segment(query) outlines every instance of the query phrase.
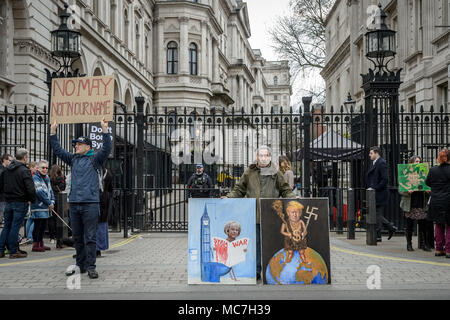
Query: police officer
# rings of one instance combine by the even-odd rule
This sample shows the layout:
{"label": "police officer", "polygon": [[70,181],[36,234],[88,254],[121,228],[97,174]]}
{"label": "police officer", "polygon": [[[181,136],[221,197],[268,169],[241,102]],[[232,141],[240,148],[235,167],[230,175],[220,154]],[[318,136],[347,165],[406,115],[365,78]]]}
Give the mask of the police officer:
{"label": "police officer", "polygon": [[189,179],[187,183],[187,197],[198,198],[209,198],[212,192],[213,185],[212,180],[205,172],[202,164],[196,164],[196,171]]}

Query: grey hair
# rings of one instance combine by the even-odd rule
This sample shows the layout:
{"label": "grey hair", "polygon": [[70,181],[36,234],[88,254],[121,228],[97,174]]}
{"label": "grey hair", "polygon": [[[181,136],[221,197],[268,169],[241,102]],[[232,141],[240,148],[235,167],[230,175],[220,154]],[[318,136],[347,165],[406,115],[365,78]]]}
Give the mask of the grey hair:
{"label": "grey hair", "polygon": [[27,149],[23,148],[19,148],[16,152],[15,156],[16,160],[22,160],[29,155],[29,151]]}
{"label": "grey hair", "polygon": [[241,226],[239,222],[235,221],[231,221],[229,222],[225,225],[224,230],[225,234],[228,234],[229,229],[234,226],[237,226],[239,229],[239,234],[241,231]]}
{"label": "grey hair", "polygon": [[49,162],[46,160],[40,160],[38,163],[38,167],[41,167],[42,164],[47,164],[48,167]]}
{"label": "grey hair", "polygon": [[258,155],[260,151],[263,150],[268,150],[271,156],[272,154],[272,150],[269,146],[265,145],[260,146],[257,150],[257,153]]}

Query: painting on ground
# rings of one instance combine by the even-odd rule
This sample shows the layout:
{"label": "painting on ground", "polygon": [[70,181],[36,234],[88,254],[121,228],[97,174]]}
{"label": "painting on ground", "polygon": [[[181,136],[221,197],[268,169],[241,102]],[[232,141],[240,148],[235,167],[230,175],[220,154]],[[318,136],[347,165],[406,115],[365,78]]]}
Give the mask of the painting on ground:
{"label": "painting on ground", "polygon": [[256,223],[255,218],[256,214],[256,199],[235,199],[189,198],[188,215],[188,284],[230,284],[234,285],[245,284],[256,284]]}
{"label": "painting on ground", "polygon": [[262,275],[264,284],[331,284],[330,269],[330,257],[328,203],[328,198],[306,198],[304,199],[261,199],[261,219]]}

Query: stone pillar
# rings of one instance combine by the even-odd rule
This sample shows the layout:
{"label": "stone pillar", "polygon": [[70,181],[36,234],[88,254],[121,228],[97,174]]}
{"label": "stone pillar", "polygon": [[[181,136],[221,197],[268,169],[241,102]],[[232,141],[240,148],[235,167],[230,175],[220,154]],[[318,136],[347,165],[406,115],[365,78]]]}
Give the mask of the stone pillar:
{"label": "stone pillar", "polygon": [[208,61],[207,60],[207,30],[208,26],[206,21],[202,21],[201,26],[201,34],[202,32],[201,39],[201,45],[200,52],[201,52],[200,56],[201,58],[199,66],[200,66],[199,74],[204,77],[207,77],[207,69],[208,71],[207,65]]}
{"label": "stone pillar", "polygon": [[189,18],[187,17],[179,17],[180,29],[180,35],[179,58],[179,74],[189,74],[189,58],[188,51],[189,53],[188,46],[189,48],[188,31],[188,26]]}
{"label": "stone pillar", "polygon": [[208,37],[208,62],[207,60],[208,68],[208,80],[212,82],[213,75],[212,74],[212,63],[213,59],[212,48],[212,38],[209,32]]}
{"label": "stone pillar", "polygon": [[239,76],[239,105],[237,107],[241,108],[243,106],[244,102],[244,81],[243,76]]}
{"label": "stone pillar", "polygon": [[164,18],[160,18],[156,20],[157,26],[157,35],[158,33],[157,39],[158,43],[157,50],[157,65],[156,72],[159,74],[164,74],[166,71],[165,55],[166,49],[164,43],[164,22],[165,22]]}
{"label": "stone pillar", "polygon": [[219,81],[219,61],[218,46],[219,44],[217,40],[214,40],[213,47],[213,72],[212,79],[213,83],[218,83]]}

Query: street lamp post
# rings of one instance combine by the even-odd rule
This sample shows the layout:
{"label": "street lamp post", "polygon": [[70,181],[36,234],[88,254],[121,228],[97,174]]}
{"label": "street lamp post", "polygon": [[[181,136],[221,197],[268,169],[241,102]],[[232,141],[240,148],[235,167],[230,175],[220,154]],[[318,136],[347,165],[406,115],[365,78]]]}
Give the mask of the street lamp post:
{"label": "street lamp post", "polygon": [[[82,77],[78,69],[73,70],[72,67],[73,63],[80,58],[81,54],[80,50],[81,38],[80,32],[70,29],[67,24],[68,20],[71,15],[68,11],[68,6],[65,2],[63,11],[60,15],[60,26],[55,30],[50,32],[51,34],[51,55],[55,58],[59,65],[59,70],[52,72],[46,68],[45,69],[47,77],[45,82],[48,87],[48,131],[50,135],[50,123],[51,101],[52,79],[57,78]],[[51,156],[51,151],[50,144],[48,141],[47,150],[48,160],[54,164],[56,161],[56,155]],[[83,128],[82,124],[75,124],[75,136],[78,137],[83,135]]]}
{"label": "street lamp post", "polygon": [[[396,54],[395,47],[395,31],[391,30],[386,24],[387,15],[383,10],[381,4],[379,4],[374,19],[374,28],[367,31],[365,35],[366,41],[366,56],[374,65],[373,69],[369,68],[369,72],[362,75],[363,83],[362,87],[365,93],[365,115],[364,136],[365,156],[368,157],[370,147],[375,146],[380,146],[387,161],[389,169],[390,211],[391,216],[397,217],[399,212],[398,207],[398,193],[395,187],[398,181],[397,172],[397,165],[400,161],[398,122],[399,118],[398,114],[399,110],[398,103],[398,90],[401,83],[400,78],[401,68],[394,72],[388,68],[388,64],[394,59]],[[364,161],[364,167],[365,173],[369,168],[369,161]],[[388,128],[378,128],[384,123],[388,124]],[[387,119],[378,118],[387,115]]]}

